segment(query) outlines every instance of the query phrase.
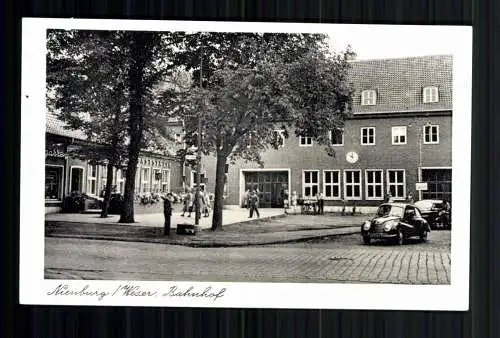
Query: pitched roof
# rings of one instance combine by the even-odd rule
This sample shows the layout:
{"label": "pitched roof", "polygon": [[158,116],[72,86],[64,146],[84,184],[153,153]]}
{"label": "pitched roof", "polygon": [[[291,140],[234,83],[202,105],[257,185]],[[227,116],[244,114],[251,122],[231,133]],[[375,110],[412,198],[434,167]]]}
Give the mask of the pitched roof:
{"label": "pitched roof", "polygon": [[46,132],[52,134],[83,140],[87,140],[87,137],[83,131],[79,130],[75,130],[66,128],[66,124],[57,117],[53,112],[47,111],[46,114]]}
{"label": "pitched roof", "polygon": [[[46,115],[46,133],[66,137],[73,138],[78,140],[87,141],[88,139],[87,135],[81,130],[75,130],[66,128],[66,124],[58,118],[56,114],[47,110]],[[173,150],[166,146],[163,152],[164,153],[160,152],[156,149],[146,149],[141,152],[146,153],[151,155],[168,156],[175,157],[175,153]]]}
{"label": "pitched roof", "polygon": [[[430,56],[353,61],[349,74],[349,80],[354,88],[353,107],[353,113],[383,113],[411,111],[421,111],[452,110],[452,68],[453,60],[451,55],[432,55]],[[427,86],[438,86],[439,101],[434,103],[423,103],[423,89]],[[361,106],[361,94],[362,90],[376,90],[376,105],[366,106]]]}

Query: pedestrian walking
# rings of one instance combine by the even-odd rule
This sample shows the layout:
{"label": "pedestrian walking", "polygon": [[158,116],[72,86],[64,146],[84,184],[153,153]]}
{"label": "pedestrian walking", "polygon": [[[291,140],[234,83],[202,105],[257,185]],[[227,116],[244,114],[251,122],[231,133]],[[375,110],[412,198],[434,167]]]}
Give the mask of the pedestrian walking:
{"label": "pedestrian walking", "polygon": [[258,209],[259,198],[257,193],[254,189],[250,192],[249,199],[250,211],[249,218],[253,218],[253,217],[254,211],[259,219],[260,217],[260,215]]}
{"label": "pedestrian walking", "polygon": [[193,210],[194,196],[191,191],[191,189],[187,189],[186,193],[184,197],[183,206],[183,212],[181,216],[184,217],[186,212],[188,212],[188,216],[186,217],[191,217],[191,214]]}
{"label": "pedestrian walking", "polygon": [[164,235],[169,237],[170,233],[171,222],[172,210],[172,205],[173,197],[171,193],[169,193],[165,196],[162,196],[163,202],[164,223]]}

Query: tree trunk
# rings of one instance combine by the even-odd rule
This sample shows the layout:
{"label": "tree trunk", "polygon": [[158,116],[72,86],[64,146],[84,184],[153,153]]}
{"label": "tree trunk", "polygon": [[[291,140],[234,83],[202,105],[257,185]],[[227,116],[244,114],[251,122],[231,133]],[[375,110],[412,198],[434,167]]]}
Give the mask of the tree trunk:
{"label": "tree trunk", "polygon": [[124,193],[124,197],[119,223],[135,223],[134,214],[134,201],[135,181],[136,171],[137,173],[138,155],[134,158],[129,158],[127,166],[125,181]]}
{"label": "tree trunk", "polygon": [[[119,134],[118,128],[120,120],[121,110],[121,102],[117,101],[115,104],[115,113],[114,120],[113,135],[111,143],[111,158],[108,159],[107,170],[107,182],[105,190],[105,194],[101,214],[101,218],[108,218],[108,211],[110,202],[110,198],[113,181],[113,168],[117,165],[119,157],[118,152]],[[121,86],[119,86],[116,91],[115,98],[120,99],[122,95],[123,90]]]}
{"label": "tree trunk", "polygon": [[130,55],[132,64],[129,70],[128,80],[129,94],[130,92],[129,117],[128,126],[130,141],[128,149],[128,159],[123,207],[119,223],[134,223],[134,201],[135,179],[143,135],[144,123],[144,106],[143,108],[144,84],[143,77],[148,57],[145,52],[145,49],[148,44],[148,33],[134,32],[132,39]]}
{"label": "tree trunk", "polygon": [[110,160],[107,165],[107,179],[106,183],[104,199],[102,207],[101,216],[99,217],[103,218],[107,218],[108,216],[108,211],[110,199],[111,191],[113,183],[113,170],[114,166],[112,162]]}
{"label": "tree trunk", "polygon": [[212,230],[217,230],[222,228],[223,220],[223,207],[224,201],[223,199],[225,179],[225,167],[228,155],[222,153],[217,153],[216,170],[215,195],[214,206],[213,211]]}

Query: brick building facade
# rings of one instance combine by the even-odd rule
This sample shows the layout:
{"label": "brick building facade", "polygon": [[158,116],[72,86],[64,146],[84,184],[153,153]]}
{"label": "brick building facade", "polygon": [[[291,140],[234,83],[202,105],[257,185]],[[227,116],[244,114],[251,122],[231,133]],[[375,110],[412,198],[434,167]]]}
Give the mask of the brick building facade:
{"label": "brick building facade", "polygon": [[[328,156],[323,146],[315,144],[310,139],[292,136],[284,140],[281,149],[266,151],[262,156],[264,163],[262,169],[258,164],[240,161],[227,166],[226,201],[228,205],[241,206],[245,189],[249,185],[258,185],[261,196],[261,207],[279,207],[283,205],[281,192],[285,188],[306,199],[313,198],[319,190],[325,195],[325,209],[334,209],[344,205],[375,206],[382,202],[388,192],[397,199],[406,199],[411,195],[415,200],[426,198],[444,198],[451,201],[452,99],[452,57],[447,55],[358,61],[353,61],[349,76],[354,90],[352,115],[345,123],[343,134],[335,133],[331,135],[336,151],[335,157]],[[204,156],[202,170],[207,191],[215,191],[215,158]],[[195,177],[192,172],[187,178],[189,184],[194,187]],[[421,190],[425,185],[416,183],[426,183],[426,190]]]}

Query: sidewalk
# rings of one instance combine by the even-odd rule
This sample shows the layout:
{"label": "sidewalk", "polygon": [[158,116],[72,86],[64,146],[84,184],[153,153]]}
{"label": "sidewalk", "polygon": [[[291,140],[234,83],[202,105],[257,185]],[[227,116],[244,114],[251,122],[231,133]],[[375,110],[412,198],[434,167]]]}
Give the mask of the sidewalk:
{"label": "sidewalk", "polygon": [[358,233],[360,225],[368,216],[350,216],[328,215],[321,216],[299,215],[286,215],[280,214],[273,216],[268,212],[268,217],[257,220],[237,222],[225,224],[221,230],[215,232],[210,230],[200,231],[195,235],[177,235],[174,229],[169,237],[163,236],[163,227],[141,224],[125,225],[110,221],[92,222],[99,216],[93,215],[85,221],[85,217],[73,217],[79,220],[62,220],[63,217],[51,217],[46,222],[45,232],[47,237],[77,238],[134,242],[146,242],[197,247],[222,247],[275,244],[305,241],[310,239]]}
{"label": "sidewalk", "polygon": [[[49,214],[44,217],[46,221],[93,223],[100,224],[118,224],[119,215],[111,215],[107,218],[100,218],[100,213],[69,214],[59,213],[57,214]],[[128,225],[132,226],[151,227],[163,227],[164,221],[164,217],[162,213],[152,213],[150,214],[137,214],[134,216],[136,223],[120,223],[120,226]],[[223,225],[246,222],[254,222],[258,220],[255,216],[252,220],[248,218],[249,214],[248,209],[223,209]],[[176,230],[177,224],[195,224],[195,215],[193,211],[191,217],[187,217],[187,212],[185,217],[181,217],[181,212],[176,210],[172,213],[171,222],[171,228]],[[284,209],[260,209],[260,220],[284,216]],[[212,222],[212,214],[208,217],[200,217],[199,227],[202,229],[210,229]]]}

